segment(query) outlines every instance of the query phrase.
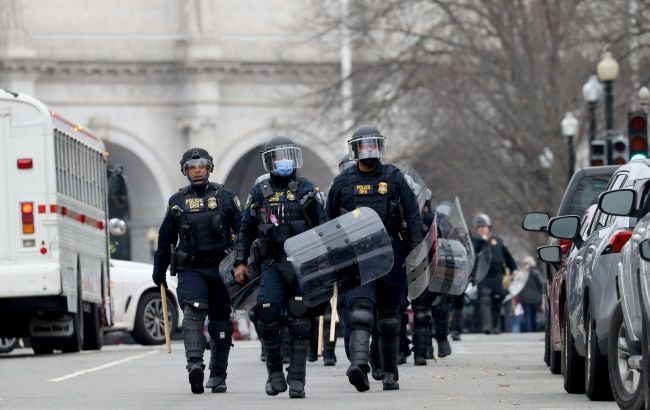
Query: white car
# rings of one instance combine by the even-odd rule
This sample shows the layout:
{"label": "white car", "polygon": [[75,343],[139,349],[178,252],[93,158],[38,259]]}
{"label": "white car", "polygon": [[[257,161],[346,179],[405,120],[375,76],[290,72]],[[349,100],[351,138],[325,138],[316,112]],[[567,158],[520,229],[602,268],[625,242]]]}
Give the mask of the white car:
{"label": "white car", "polygon": [[[111,287],[114,315],[114,326],[107,331],[122,330],[130,332],[135,341],[144,345],[161,344],[165,342],[162,308],[162,302],[159,288],[155,286],[152,280],[153,265],[144,263],[119,260],[111,260]],[[177,285],[177,278],[167,275],[168,291],[168,307],[172,334],[182,325],[182,313],[179,307],[176,291]]]}

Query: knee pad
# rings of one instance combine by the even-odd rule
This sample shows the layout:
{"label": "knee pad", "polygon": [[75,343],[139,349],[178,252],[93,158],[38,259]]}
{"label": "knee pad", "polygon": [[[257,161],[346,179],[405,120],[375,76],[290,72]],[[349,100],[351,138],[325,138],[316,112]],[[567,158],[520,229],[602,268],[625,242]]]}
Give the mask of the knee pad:
{"label": "knee pad", "polygon": [[417,326],[425,326],[429,325],[431,320],[431,316],[429,314],[428,309],[422,306],[416,306],[415,308],[414,321],[414,325]]}
{"label": "knee pad", "polygon": [[268,323],[279,322],[279,305],[272,303],[263,303],[256,305],[253,309],[254,313],[257,318],[258,323]]}
{"label": "knee pad", "polygon": [[254,323],[257,322],[257,317],[253,309],[252,309],[248,311],[249,320]]}
{"label": "knee pad", "polygon": [[377,328],[379,332],[382,336],[394,336],[398,334],[400,326],[400,321],[399,317],[395,316],[389,316],[381,318],[377,321]]}
{"label": "knee pad", "polygon": [[374,316],[372,310],[364,309],[353,309],[349,315],[349,325],[351,330],[365,330],[371,332],[374,325]]}
{"label": "knee pad", "polygon": [[232,322],[228,321],[219,320],[217,321],[210,321],[208,325],[208,332],[210,336],[211,340],[218,341],[225,341],[230,344],[234,329]]}
{"label": "knee pad", "polygon": [[288,308],[287,308],[289,315],[296,318],[300,318],[305,316],[308,310],[307,306],[304,302],[302,297],[298,296],[291,298],[288,303]]}
{"label": "knee pad", "polygon": [[194,322],[200,324],[201,327],[203,327],[207,314],[207,311],[202,309],[198,309],[190,305],[185,305],[183,311],[183,327],[185,327],[185,323],[189,324]]}
{"label": "knee pad", "polygon": [[306,318],[290,318],[288,323],[289,331],[292,337],[296,338],[301,340],[309,338],[310,332],[310,320]]}

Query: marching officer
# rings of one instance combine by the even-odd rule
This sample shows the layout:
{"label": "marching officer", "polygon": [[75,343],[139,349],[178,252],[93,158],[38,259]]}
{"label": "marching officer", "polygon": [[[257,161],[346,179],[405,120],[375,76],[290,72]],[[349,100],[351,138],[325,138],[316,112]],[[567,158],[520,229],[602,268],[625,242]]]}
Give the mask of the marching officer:
{"label": "marching officer", "polygon": [[[286,259],[283,247],[285,240],[303,232],[325,221],[324,205],[318,189],[312,182],[296,173],[303,163],[301,150],[289,138],[280,136],[270,140],[261,151],[264,168],[269,174],[269,179],[255,184],[251,189],[244,211],[241,231],[236,245],[235,276],[238,281],[243,281],[247,272],[246,263],[253,240],[259,237],[261,254],[261,283],[256,305],[254,309],[261,340],[265,352],[268,377],[265,388],[268,395],[274,396],[287,390],[288,381],[290,398],[304,398],[306,363],[309,346],[310,324],[309,312],[302,301],[301,292],[293,269]],[[290,336],[290,361],[286,380],[282,369],[281,330],[283,321],[288,324]]]}
{"label": "marching officer", "polygon": [[384,390],[399,390],[397,361],[398,357],[400,319],[399,310],[407,288],[406,279],[405,258],[411,247],[419,244],[422,238],[420,213],[415,197],[399,169],[392,165],[380,163],[380,158],[384,156],[385,137],[373,126],[363,125],[355,130],[348,143],[350,158],[357,163],[346,169],[335,178],[329,192],[327,202],[327,216],[331,219],[363,206],[372,208],[379,215],[391,237],[394,254],[394,263],[390,272],[381,278],[348,291],[345,295],[349,310],[348,319],[350,330],[349,348],[351,364],[347,372],[348,381],[360,392],[369,390],[369,339],[375,323],[379,334],[379,350],[384,376],[382,382]]}
{"label": "marching officer", "polygon": [[203,353],[206,347],[206,339],[203,332],[206,315],[209,319],[208,330],[211,340],[210,377],[206,386],[216,393],[226,392],[226,372],[233,331],[230,315],[231,311],[229,295],[219,275],[219,264],[232,244],[232,237],[239,233],[241,222],[241,205],[237,196],[230,190],[220,184],[209,182],[209,176],[213,169],[213,159],[205,149],[193,148],[184,153],[180,162],[182,172],[191,183],[169,198],[166,214],[159,231],[158,247],[154,255],[153,281],[159,287],[161,283],[166,287],[166,270],[172,261],[171,271],[178,274],[178,292],[179,303],[183,310],[183,336],[186,354],[188,374],[192,392],[198,394],[204,391],[203,383],[204,375]]}
{"label": "marching officer", "polygon": [[478,285],[479,299],[484,334],[496,334],[500,333],[499,319],[502,299],[504,294],[503,285],[503,278],[506,266],[513,272],[517,269],[516,263],[502,239],[492,234],[492,226],[490,217],[485,214],[479,214],[475,219],[475,226],[478,237],[473,238],[474,245],[477,253],[482,249],[491,252],[491,263],[488,272]]}

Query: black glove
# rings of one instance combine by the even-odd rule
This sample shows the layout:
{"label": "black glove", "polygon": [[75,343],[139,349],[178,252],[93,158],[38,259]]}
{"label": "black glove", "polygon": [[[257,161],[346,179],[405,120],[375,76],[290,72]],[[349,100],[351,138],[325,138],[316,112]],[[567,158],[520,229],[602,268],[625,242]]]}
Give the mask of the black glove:
{"label": "black glove", "polygon": [[152,276],[152,279],[154,283],[157,287],[160,287],[161,283],[167,289],[168,287],[166,281],[166,272],[161,272],[163,273],[158,272],[154,272]]}

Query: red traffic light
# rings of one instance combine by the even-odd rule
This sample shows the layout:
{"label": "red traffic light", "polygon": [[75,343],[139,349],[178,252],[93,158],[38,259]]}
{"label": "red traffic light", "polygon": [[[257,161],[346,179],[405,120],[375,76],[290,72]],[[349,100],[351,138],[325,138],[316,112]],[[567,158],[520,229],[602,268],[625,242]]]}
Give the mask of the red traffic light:
{"label": "red traffic light", "polygon": [[647,124],[646,116],[636,115],[632,117],[631,117],[629,121],[629,130],[632,132],[639,131],[644,130]]}

